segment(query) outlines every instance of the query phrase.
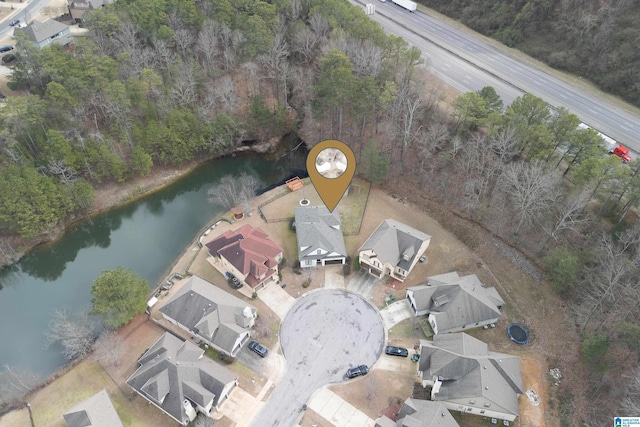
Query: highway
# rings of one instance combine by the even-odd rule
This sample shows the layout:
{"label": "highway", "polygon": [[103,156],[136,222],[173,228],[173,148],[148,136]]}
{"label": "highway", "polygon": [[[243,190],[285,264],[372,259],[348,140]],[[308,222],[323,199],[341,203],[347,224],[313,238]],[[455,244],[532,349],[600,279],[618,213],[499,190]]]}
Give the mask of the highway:
{"label": "highway", "polygon": [[[583,122],[625,145],[636,152],[640,152],[640,118],[632,112],[632,106],[625,110],[593,94],[587,93],[565,81],[520,60],[474,36],[471,30],[461,30],[420,11],[410,12],[390,2],[372,1],[377,12],[369,17],[381,25],[387,33],[402,37],[411,45],[419,48],[423,53],[426,65],[433,74],[461,92],[476,91],[485,86],[493,86],[507,105],[515,98],[527,92],[543,99],[554,108],[564,106],[579,117]],[[364,8],[365,2],[349,0],[354,4]]]}

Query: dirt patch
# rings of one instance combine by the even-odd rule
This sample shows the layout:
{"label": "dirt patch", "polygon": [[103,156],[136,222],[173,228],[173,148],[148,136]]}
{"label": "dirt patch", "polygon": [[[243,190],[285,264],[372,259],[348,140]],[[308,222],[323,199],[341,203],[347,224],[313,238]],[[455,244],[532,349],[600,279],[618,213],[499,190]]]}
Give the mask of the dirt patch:
{"label": "dirt patch", "polygon": [[317,413],[311,409],[307,409],[304,414],[300,424],[301,427],[333,427],[334,425],[322,417]]}
{"label": "dirt patch", "polygon": [[414,381],[414,376],[410,374],[386,371],[386,370],[375,369],[366,376],[355,381],[329,387],[332,391],[373,419],[380,417],[384,411],[391,407],[402,403],[406,398],[410,397]]}

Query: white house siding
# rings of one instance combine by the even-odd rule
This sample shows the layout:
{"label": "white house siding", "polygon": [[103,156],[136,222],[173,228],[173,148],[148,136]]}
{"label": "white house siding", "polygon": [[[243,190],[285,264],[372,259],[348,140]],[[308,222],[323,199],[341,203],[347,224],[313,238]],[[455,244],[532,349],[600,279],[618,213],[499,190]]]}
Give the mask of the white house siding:
{"label": "white house siding", "polygon": [[225,386],[221,392],[219,400],[217,405],[215,408],[216,411],[219,411],[223,404],[229,396],[230,392],[238,385],[238,380],[231,382]]}
{"label": "white house siding", "polygon": [[439,331],[438,332],[437,320],[435,315],[431,313],[430,313],[428,317],[428,321],[434,333],[434,335],[437,335]]}
{"label": "white house siding", "polygon": [[407,298],[416,316],[420,316],[428,314],[429,311],[427,309],[423,310],[417,311],[416,310],[417,305],[412,290],[407,290]]}
{"label": "white house siding", "polygon": [[455,402],[441,401],[447,409],[454,411],[463,412],[463,413],[480,415],[485,417],[501,419],[513,422],[516,418],[518,416],[513,414],[497,411],[495,409],[489,408],[471,406]]}
{"label": "white house siding", "polygon": [[314,259],[312,260],[302,260],[301,262],[301,266],[302,268],[306,268],[315,267],[316,265],[316,260]]}

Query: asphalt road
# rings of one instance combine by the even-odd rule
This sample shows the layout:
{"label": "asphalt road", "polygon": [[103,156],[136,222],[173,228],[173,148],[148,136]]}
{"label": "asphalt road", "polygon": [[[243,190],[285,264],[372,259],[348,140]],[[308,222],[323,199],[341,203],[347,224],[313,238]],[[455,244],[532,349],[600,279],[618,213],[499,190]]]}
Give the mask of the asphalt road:
{"label": "asphalt road", "polygon": [[41,8],[45,7],[49,4],[51,0],[30,0],[28,4],[21,8],[21,10],[9,19],[6,19],[4,22],[0,23],[0,38],[1,38],[7,35],[12,34],[14,27],[9,26],[9,22],[14,19],[18,19],[22,22],[29,23],[33,18],[40,10]]}
{"label": "asphalt road", "polygon": [[[403,37],[408,43],[421,49],[428,68],[437,76],[461,92],[475,91],[485,86],[493,86],[507,105],[516,97],[528,92],[543,99],[553,107],[565,106],[585,123],[637,152],[640,152],[640,117],[632,112],[633,106],[627,111],[596,96],[585,92],[565,81],[538,69],[490,45],[474,35],[470,30],[463,31],[426,14],[418,11],[411,13],[390,2],[371,1],[376,7],[376,13],[370,17],[382,25],[386,32]],[[365,2],[350,0],[353,4],[364,6]]]}
{"label": "asphalt road", "polygon": [[321,289],[307,294],[297,301],[288,313],[282,323],[280,333],[281,346],[286,360],[286,372],[270,396],[268,401],[255,418],[253,425],[257,427],[289,427],[295,425],[302,412],[303,406],[317,389],[327,384],[345,381],[346,369],[362,364],[371,366],[376,362],[382,351],[384,340],[384,328],[378,310],[358,295],[344,290],[336,289]]}

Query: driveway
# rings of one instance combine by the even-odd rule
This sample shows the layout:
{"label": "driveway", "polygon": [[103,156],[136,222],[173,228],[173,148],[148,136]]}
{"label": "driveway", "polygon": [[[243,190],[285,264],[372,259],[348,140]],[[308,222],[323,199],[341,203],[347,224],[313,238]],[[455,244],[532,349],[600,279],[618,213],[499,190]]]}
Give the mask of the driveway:
{"label": "driveway", "polygon": [[259,292],[259,298],[282,319],[284,318],[288,311],[293,305],[295,303],[295,299],[291,296],[283,289],[278,285],[273,284],[263,289]]}
{"label": "driveway", "polygon": [[371,275],[365,269],[361,269],[352,277],[347,286],[347,290],[359,294],[364,298],[368,300],[371,296],[374,288],[378,283],[382,283],[382,280],[375,277]]}
{"label": "driveway", "polygon": [[248,345],[244,345],[240,351],[235,355],[238,362],[255,372],[275,382],[276,382],[281,378],[285,368],[285,362],[283,356],[278,353],[279,344],[276,344],[273,348],[269,349],[267,356],[263,358],[259,356],[248,348]]}
{"label": "driveway", "polygon": [[402,300],[394,302],[386,307],[382,310],[380,312],[384,323],[384,327],[388,330],[394,326],[402,321],[410,318],[413,316],[413,312],[407,299],[403,298]]}
{"label": "driveway", "polygon": [[336,426],[347,427],[374,427],[375,421],[359,410],[325,387],[319,390],[310,400],[308,406],[322,417]]}
{"label": "driveway", "polygon": [[282,322],[280,334],[281,345],[286,361],[286,370],[282,379],[274,389],[268,401],[254,421],[253,425],[258,427],[295,426],[302,413],[303,406],[315,391],[325,385],[344,381],[347,368],[363,364],[372,366],[380,356],[384,341],[384,330],[382,320],[377,309],[357,294],[343,290],[333,289],[320,289],[308,293],[296,302]]}

